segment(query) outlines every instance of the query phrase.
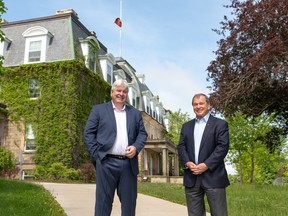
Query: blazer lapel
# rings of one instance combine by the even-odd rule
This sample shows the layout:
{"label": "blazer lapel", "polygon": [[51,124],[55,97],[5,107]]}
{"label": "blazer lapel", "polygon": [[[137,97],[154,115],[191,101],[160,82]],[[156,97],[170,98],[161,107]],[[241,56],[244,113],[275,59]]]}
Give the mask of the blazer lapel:
{"label": "blazer lapel", "polygon": [[190,140],[192,141],[192,150],[193,158],[195,158],[195,148],[194,135],[195,121],[195,119],[191,120],[191,128],[189,130],[192,132],[190,133],[189,133],[191,137],[192,138],[187,140]]}
{"label": "blazer lapel", "polygon": [[116,120],[115,118],[113,106],[111,101],[107,103],[107,108],[108,116],[110,117],[111,121],[112,124],[115,131],[117,130],[116,124]]}
{"label": "blazer lapel", "polygon": [[213,116],[210,115],[205,127],[202,137],[200,145],[199,154],[200,156],[200,152],[204,145],[204,143],[205,143],[208,136],[207,136],[210,130],[213,120]]}
{"label": "blazer lapel", "polygon": [[127,135],[129,134],[130,130],[130,118],[128,117],[131,117],[129,113],[130,112],[130,108],[127,104],[125,108],[126,114],[126,121]]}

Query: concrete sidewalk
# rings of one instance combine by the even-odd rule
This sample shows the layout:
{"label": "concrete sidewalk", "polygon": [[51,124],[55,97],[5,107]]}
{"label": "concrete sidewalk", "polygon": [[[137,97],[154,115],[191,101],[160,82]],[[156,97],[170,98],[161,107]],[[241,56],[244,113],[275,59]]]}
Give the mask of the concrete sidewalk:
{"label": "concrete sidewalk", "polygon": [[[41,182],[40,184],[44,186],[44,188],[50,191],[51,193],[62,207],[68,216],[94,216],[95,191],[96,187],[95,184],[69,184],[49,183],[45,183]],[[186,206],[181,205],[177,204],[153,197],[141,194],[138,193],[136,212],[136,216],[174,216],[176,215],[183,216],[187,215],[187,211]],[[111,216],[121,216],[121,208],[119,200],[116,194],[114,202]]]}

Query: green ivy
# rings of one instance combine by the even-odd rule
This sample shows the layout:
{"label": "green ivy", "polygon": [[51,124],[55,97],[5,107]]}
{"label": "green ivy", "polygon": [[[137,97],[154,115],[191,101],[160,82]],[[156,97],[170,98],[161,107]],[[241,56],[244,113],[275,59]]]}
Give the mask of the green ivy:
{"label": "green ivy", "polygon": [[6,109],[0,107],[0,113],[6,116],[7,116],[8,112]]}
{"label": "green ivy", "polygon": [[[84,144],[83,133],[86,121],[93,105],[110,100],[110,90],[111,86],[106,82],[97,74],[86,68],[83,62],[72,60],[48,63],[22,65],[12,68],[4,68],[3,73],[0,78],[0,84],[1,88],[0,95],[1,101],[8,106],[7,113],[9,119],[19,125],[19,130],[21,123],[28,123],[32,124],[33,130],[37,134],[36,141],[35,163],[49,168],[53,163],[59,162],[68,167],[77,168],[89,158]],[[28,93],[29,87],[29,79],[38,79],[40,86],[41,96],[35,100],[31,100]]]}
{"label": "green ivy", "polygon": [[13,173],[16,169],[15,163],[15,159],[13,153],[10,151],[6,149],[1,146],[0,147],[0,176],[3,176],[8,174],[9,173]]}

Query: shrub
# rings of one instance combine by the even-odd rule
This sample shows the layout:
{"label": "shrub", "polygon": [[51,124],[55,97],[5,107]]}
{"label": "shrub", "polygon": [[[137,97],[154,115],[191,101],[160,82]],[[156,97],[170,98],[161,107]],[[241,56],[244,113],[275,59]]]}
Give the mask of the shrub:
{"label": "shrub", "polygon": [[64,178],[70,180],[79,180],[80,176],[79,178],[79,174],[78,171],[72,168],[68,169],[64,172]]}
{"label": "shrub", "polygon": [[37,165],[35,169],[31,171],[31,175],[33,175],[35,179],[44,179],[48,178],[47,168],[45,168],[45,167],[41,165]]}
{"label": "shrub", "polygon": [[48,171],[47,175],[49,179],[54,180],[77,180],[79,179],[79,175],[77,171],[75,169],[71,168],[70,169],[66,167],[63,163],[53,163],[49,169],[48,167]]}
{"label": "shrub", "polygon": [[79,175],[80,179],[84,181],[85,182],[90,182],[95,181],[95,178],[96,174],[94,165],[91,163],[83,163],[85,164],[81,164],[78,170]]}
{"label": "shrub", "polygon": [[41,165],[37,165],[37,166],[31,173],[35,178],[39,180],[39,179],[44,180],[42,179],[57,180],[79,180],[79,175],[78,171],[72,168],[67,168],[64,164],[59,162],[60,163],[54,163],[50,166],[52,167],[45,167]]}
{"label": "shrub", "polygon": [[288,184],[288,162],[285,166],[285,170],[283,175],[283,179],[284,183]]}
{"label": "shrub", "polygon": [[20,170],[16,167],[15,160],[15,159],[12,152],[0,146],[0,176],[8,177],[10,178],[16,175],[19,171]]}

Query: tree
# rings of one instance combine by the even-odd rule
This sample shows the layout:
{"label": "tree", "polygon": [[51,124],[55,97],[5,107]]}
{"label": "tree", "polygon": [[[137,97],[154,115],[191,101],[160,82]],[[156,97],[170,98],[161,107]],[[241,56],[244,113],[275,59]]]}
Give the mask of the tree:
{"label": "tree", "polygon": [[181,109],[179,109],[179,110],[170,114],[170,119],[169,130],[167,134],[168,137],[173,143],[178,144],[179,141],[181,128],[183,124],[184,123],[190,120],[189,114],[187,112],[185,113],[181,113]]}
{"label": "tree", "polygon": [[[179,110],[170,114],[170,119],[169,130],[166,135],[172,142],[178,145],[180,136],[181,129],[183,124],[188,121],[190,120],[189,114],[187,112],[185,113],[181,113],[181,109],[179,109]],[[179,175],[183,175],[184,171],[183,172],[183,168],[179,162]]]}
{"label": "tree", "polygon": [[262,115],[255,118],[248,117],[238,111],[233,117],[227,119],[229,124],[230,136],[230,148],[228,158],[234,165],[240,177],[241,183],[271,183],[274,179],[281,166],[285,160],[285,156],[281,151],[284,144],[280,134],[276,137],[280,144],[272,150],[266,146],[267,137],[269,137],[272,131],[277,130],[278,126],[273,115]]}
{"label": "tree", "polygon": [[[232,0],[231,5],[226,7],[232,9],[232,15],[234,19],[230,20],[225,16],[220,30],[213,30],[224,38],[218,41],[218,49],[215,53],[217,58],[212,61],[208,67],[208,80],[213,80],[210,88],[213,92],[210,97],[213,108],[226,116],[232,116],[236,111],[240,111],[249,116],[258,116],[264,113],[275,113],[286,129],[288,125],[288,66],[288,7],[287,0],[249,0],[245,1],[237,0]],[[226,36],[227,31],[231,34]]]}

